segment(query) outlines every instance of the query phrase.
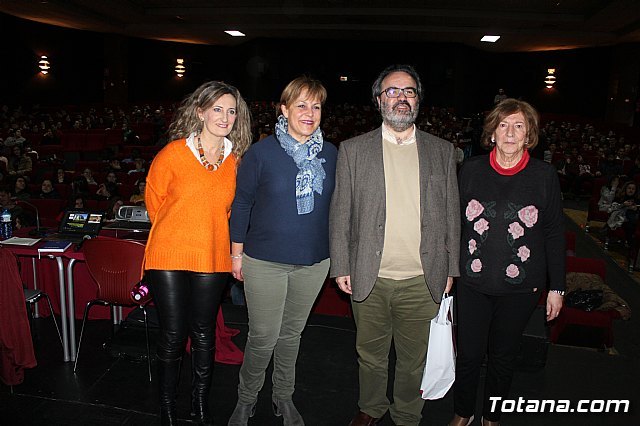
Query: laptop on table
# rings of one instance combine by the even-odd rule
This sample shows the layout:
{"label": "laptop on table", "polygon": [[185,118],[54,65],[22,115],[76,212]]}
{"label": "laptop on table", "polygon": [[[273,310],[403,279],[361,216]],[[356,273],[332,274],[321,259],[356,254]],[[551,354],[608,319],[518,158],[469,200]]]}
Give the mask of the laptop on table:
{"label": "laptop on table", "polygon": [[67,241],[78,244],[85,239],[97,237],[102,225],[105,216],[105,212],[92,210],[85,210],[74,209],[65,211],[59,226],[58,233],[49,235],[44,238],[45,241]]}

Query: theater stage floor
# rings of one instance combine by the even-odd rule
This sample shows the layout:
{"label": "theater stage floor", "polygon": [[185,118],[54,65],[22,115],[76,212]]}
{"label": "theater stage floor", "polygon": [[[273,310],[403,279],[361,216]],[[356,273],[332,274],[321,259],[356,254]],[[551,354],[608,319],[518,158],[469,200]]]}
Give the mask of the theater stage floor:
{"label": "theater stage floor", "polygon": [[[61,362],[61,350],[50,319],[40,319],[35,322],[38,332],[36,352],[38,367],[26,371],[24,384],[11,388],[0,384],[0,425],[147,425],[159,423],[156,414],[156,382],[149,384],[146,375],[146,363],[111,357],[100,347],[109,333],[109,321],[94,321],[89,324],[77,374],[73,375],[73,364]],[[640,425],[640,321],[635,314],[629,322],[617,321],[615,327],[615,355],[584,348],[550,345],[546,368],[531,371],[521,370],[515,375],[511,395],[515,399],[555,399],[570,400],[575,404],[582,399],[600,400],[615,399],[630,399],[630,413],[558,414],[511,413],[503,417],[504,425]],[[357,366],[354,348],[355,330],[351,319],[313,315],[303,335],[297,373],[297,388],[294,399],[308,426],[346,426],[357,409]],[[238,366],[216,365],[211,400],[216,425],[225,425],[235,405]],[[607,262],[607,275],[610,286],[634,308],[640,308],[640,287],[619,267],[605,255]],[[422,425],[445,425],[452,415],[452,397],[450,393],[439,401],[427,401],[424,408]],[[270,406],[270,382],[268,374],[264,388],[260,394],[256,414],[249,425],[281,425],[282,420],[273,416]],[[247,313],[243,308],[224,303],[224,311],[227,324],[242,331],[234,339],[240,347],[244,347],[247,331]],[[183,366],[179,392],[178,409],[182,424],[189,424],[189,361],[187,357]],[[578,232],[577,255],[584,257],[604,257],[601,249],[568,219],[567,228]],[[393,425],[387,415],[380,424]]]}

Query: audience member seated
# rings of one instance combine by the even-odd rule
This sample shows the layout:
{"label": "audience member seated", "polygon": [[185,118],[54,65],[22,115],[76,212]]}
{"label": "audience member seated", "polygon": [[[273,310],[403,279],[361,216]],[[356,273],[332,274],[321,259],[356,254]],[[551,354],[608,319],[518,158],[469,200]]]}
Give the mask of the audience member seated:
{"label": "audience member seated", "polygon": [[465,160],[465,156],[464,152],[460,146],[458,139],[454,137],[451,141],[454,147],[454,154],[457,167],[460,167],[464,161]]}
{"label": "audience member seated", "polygon": [[56,219],[59,223],[62,219],[66,209],[84,209],[86,204],[85,202],[85,198],[81,196],[77,195],[71,197],[67,205],[60,213],[57,217]]}
{"label": "audience member seated", "polygon": [[83,172],[83,176],[86,181],[88,185],[98,185],[98,184],[93,177],[93,174],[91,169],[87,168],[85,168]]}
{"label": "audience member seated", "polygon": [[61,199],[60,195],[53,186],[52,181],[48,179],[44,179],[41,186],[41,191],[39,195],[39,198],[44,199]]}
{"label": "audience member seated", "polygon": [[73,196],[71,202],[71,208],[76,209],[84,209],[86,204],[85,199],[84,197],[80,196]]}
{"label": "audience member seated", "polygon": [[14,188],[13,195],[11,196],[17,200],[27,200],[31,198],[31,194],[29,192],[27,188],[27,179],[23,176],[19,176],[15,179]]}
{"label": "audience member seated", "polygon": [[[583,195],[585,183],[593,181],[594,176],[591,170],[591,165],[585,161],[582,155],[578,154],[575,162],[572,169],[574,169],[573,186],[573,193],[577,196]],[[591,187],[591,184],[588,185]]]}
{"label": "audience member seated", "polygon": [[118,182],[118,177],[116,173],[117,172],[111,171],[106,174],[105,179],[106,182],[104,183],[111,183],[116,185],[120,185],[120,182]]}
{"label": "audience member seated", "polygon": [[100,184],[98,189],[96,192],[96,198],[99,200],[109,200],[113,197],[118,196],[118,187],[116,183],[111,182],[107,182],[103,184]]}
{"label": "audience member seated", "polygon": [[145,179],[141,179],[137,181],[135,186],[134,193],[131,197],[129,201],[134,204],[143,205],[144,205],[144,196],[146,185],[146,181]]}
{"label": "audience member seated", "polygon": [[23,175],[32,171],[32,160],[24,151],[23,147],[20,145],[14,145],[11,149],[12,154],[8,160],[8,170],[9,174],[14,175]]}
{"label": "audience member seated", "polygon": [[15,230],[17,230],[34,226],[34,220],[31,214],[30,215],[27,211],[23,211],[17,215],[13,221],[13,225]]}
{"label": "audience member seated", "polygon": [[109,161],[109,165],[107,171],[110,172],[118,172],[122,171],[122,168],[120,162],[121,161],[116,158],[111,158]]}
{"label": "audience member seated", "polygon": [[63,168],[58,168],[56,173],[56,177],[55,182],[58,184],[67,184],[71,183],[65,172]]}
{"label": "audience member seated", "polygon": [[141,153],[139,149],[137,148],[132,148],[131,153],[130,155],[122,160],[122,163],[125,164],[135,163],[135,159],[137,158],[141,158]]}
{"label": "audience member seated", "polygon": [[631,180],[635,180],[636,177],[640,177],[640,157],[635,157],[633,166],[632,166],[626,174]]}
{"label": "audience member seated", "polygon": [[612,204],[610,210],[611,214],[606,224],[610,230],[615,230],[622,227],[625,235],[625,245],[630,246],[632,242],[634,232],[638,219],[638,196],[636,183],[632,181],[627,181],[622,187],[616,196],[615,200]]}
{"label": "audience member seated", "polygon": [[19,215],[23,213],[23,209],[19,206],[16,203],[11,197],[12,195],[11,190],[7,186],[3,187],[0,187],[0,212],[6,209],[11,213],[12,220],[15,226],[15,218]]}
{"label": "audience member seated", "polygon": [[122,123],[123,141],[125,144],[132,145],[139,145],[140,141],[140,139],[133,129],[131,129],[126,121]]}
{"label": "audience member seated", "polygon": [[139,157],[134,160],[134,164],[135,164],[134,168],[128,171],[128,174],[138,173],[142,173],[146,172],[144,159]]}
{"label": "audience member seated", "polygon": [[507,96],[505,93],[504,89],[500,88],[499,87],[498,92],[494,97],[494,105],[496,105],[501,102],[507,98]]}
{"label": "audience member seated", "polygon": [[106,220],[114,221],[116,217],[116,215],[120,207],[121,207],[125,204],[124,203],[123,199],[119,196],[115,196],[110,199],[110,201],[106,216]]}
{"label": "audience member seated", "polygon": [[552,163],[553,157],[556,151],[556,144],[554,143],[550,143],[547,148],[543,153],[543,160],[548,163]]}
{"label": "audience member seated", "polygon": [[573,187],[573,183],[576,171],[576,170],[573,166],[573,160],[570,153],[566,150],[562,157],[553,164],[557,170],[561,185],[562,192],[566,192]]}
{"label": "audience member seated", "polygon": [[87,198],[89,197],[89,186],[84,176],[80,175],[75,177],[71,184],[71,199],[75,199],[76,197]]}
{"label": "audience member seated", "polygon": [[620,181],[619,176],[615,175],[610,178],[608,183],[601,188],[600,193],[600,198],[598,204],[599,211],[603,211],[610,212],[611,206],[615,198],[618,188]]}
{"label": "audience member seated", "polygon": [[631,160],[631,159],[626,152],[625,153],[624,147],[619,147],[616,152],[616,160],[624,161],[628,161]]}
{"label": "audience member seated", "polygon": [[39,160],[39,156],[38,152],[33,149],[31,144],[29,141],[25,141],[23,145],[24,153],[29,156],[32,160],[33,161],[31,162]]}
{"label": "audience member seated", "polygon": [[57,133],[52,128],[48,128],[45,132],[41,139],[40,144],[43,145],[58,145],[61,143],[60,138]]}
{"label": "audience member seated", "polygon": [[616,160],[614,153],[610,152],[607,155],[605,160],[601,160],[599,164],[599,171],[602,176],[609,177],[616,175],[623,175],[623,170],[621,162]]}
{"label": "audience member seated", "polygon": [[4,145],[7,147],[20,146],[24,143],[26,139],[22,136],[21,131],[20,129],[10,129],[9,131],[9,135],[4,141]]}

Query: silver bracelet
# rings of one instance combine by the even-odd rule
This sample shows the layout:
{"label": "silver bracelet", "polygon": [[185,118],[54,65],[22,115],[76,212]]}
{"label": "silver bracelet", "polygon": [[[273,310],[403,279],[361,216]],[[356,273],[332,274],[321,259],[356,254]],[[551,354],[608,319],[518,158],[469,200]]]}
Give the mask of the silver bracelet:
{"label": "silver bracelet", "polygon": [[231,259],[242,259],[243,255],[243,253],[241,253],[237,255],[230,255]]}
{"label": "silver bracelet", "polygon": [[565,291],[561,290],[556,290],[553,289],[549,291],[552,292],[559,294],[559,295],[564,297],[565,295]]}

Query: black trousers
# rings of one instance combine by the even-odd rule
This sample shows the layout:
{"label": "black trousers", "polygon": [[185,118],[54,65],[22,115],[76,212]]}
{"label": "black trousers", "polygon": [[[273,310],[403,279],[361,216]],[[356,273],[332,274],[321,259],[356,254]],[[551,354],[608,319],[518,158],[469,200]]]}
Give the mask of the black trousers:
{"label": "black trousers", "polygon": [[539,292],[514,295],[494,296],[481,293],[463,283],[459,283],[456,289],[457,301],[457,346],[456,377],[454,385],[454,412],[461,417],[469,417],[474,414],[477,391],[482,364],[486,354],[488,359],[483,402],[483,417],[489,421],[499,421],[501,412],[492,412],[490,397],[507,397],[511,384],[514,368],[514,362],[519,350],[522,334],[540,296]]}
{"label": "black trousers", "polygon": [[191,336],[191,349],[203,351],[212,350],[215,345],[215,329],[216,317],[223,292],[227,285],[228,273],[200,273],[185,271],[147,270],[147,277],[158,314],[161,333],[157,348],[157,357],[167,361],[180,359],[183,354],[187,338]]}

